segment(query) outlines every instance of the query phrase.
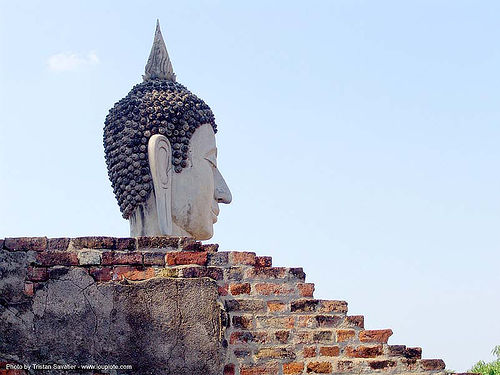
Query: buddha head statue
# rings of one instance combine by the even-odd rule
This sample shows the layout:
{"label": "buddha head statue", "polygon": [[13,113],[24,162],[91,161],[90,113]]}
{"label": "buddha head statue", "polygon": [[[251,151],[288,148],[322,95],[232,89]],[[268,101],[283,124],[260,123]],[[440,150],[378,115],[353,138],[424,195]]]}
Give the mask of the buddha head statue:
{"label": "buddha head statue", "polygon": [[117,102],[106,117],[104,131],[104,148],[109,177],[123,217],[129,220],[131,236],[148,236],[167,235],[190,236],[202,241],[213,237],[213,227],[219,213],[219,203],[230,203],[232,199],[230,191],[217,166],[217,151],[215,137],[217,130],[213,113],[206,103],[177,82],[158,23],[153,45],[145,70],[143,82],[133,87],[126,97]]}

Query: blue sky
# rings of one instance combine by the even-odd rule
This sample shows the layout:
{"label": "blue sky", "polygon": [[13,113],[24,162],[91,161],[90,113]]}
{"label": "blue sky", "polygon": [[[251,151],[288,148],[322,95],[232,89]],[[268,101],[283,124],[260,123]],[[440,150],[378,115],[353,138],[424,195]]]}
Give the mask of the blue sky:
{"label": "blue sky", "polygon": [[107,178],[102,145],[103,122],[109,108],[140,81],[153,39],[155,22],[158,17],[178,80],[212,106],[218,125],[219,166],[233,193],[233,204],[222,207],[214,241],[224,250],[250,250],[273,256],[275,265],[304,267],[308,281],[316,283],[315,297],[348,300],[351,314],[365,314],[366,328],[393,328],[390,343],[423,347],[424,358],[443,358],[449,368],[463,372],[479,359],[491,360],[490,350],[500,343],[500,174],[500,108],[500,53],[498,48],[500,3],[493,1],[286,1],[264,2],[201,1],[183,2],[155,1],[35,1],[17,2],[0,0],[0,149],[1,195],[0,236],[33,236],[128,235],[128,223],[122,219]]}

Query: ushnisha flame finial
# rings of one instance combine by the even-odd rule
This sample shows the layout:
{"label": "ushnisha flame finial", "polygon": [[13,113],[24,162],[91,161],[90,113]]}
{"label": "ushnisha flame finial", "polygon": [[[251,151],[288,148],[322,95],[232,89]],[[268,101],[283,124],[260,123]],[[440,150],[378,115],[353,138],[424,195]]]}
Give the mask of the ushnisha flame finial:
{"label": "ushnisha flame finial", "polygon": [[163,79],[175,82],[176,78],[166,47],[160,28],[159,20],[157,20],[156,28],[153,45],[145,68],[145,73],[143,76],[143,80],[145,81],[153,79]]}

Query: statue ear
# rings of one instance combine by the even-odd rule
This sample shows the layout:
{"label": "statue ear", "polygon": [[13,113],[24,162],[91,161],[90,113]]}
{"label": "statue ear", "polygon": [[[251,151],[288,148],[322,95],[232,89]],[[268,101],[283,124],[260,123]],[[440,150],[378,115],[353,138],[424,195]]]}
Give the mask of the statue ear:
{"label": "statue ear", "polygon": [[163,135],[156,134],[149,139],[148,146],[148,156],[150,169],[151,171],[157,210],[158,222],[160,233],[164,235],[172,235],[171,197],[172,189],[172,164],[171,160],[172,156],[171,146],[169,140]]}

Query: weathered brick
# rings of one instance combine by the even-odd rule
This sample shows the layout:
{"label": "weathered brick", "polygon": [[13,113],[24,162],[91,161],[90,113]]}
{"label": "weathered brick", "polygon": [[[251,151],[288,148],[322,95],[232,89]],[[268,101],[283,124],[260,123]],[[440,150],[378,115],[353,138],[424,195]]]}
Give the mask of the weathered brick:
{"label": "weathered brick", "polygon": [[45,266],[68,265],[78,265],[78,258],[76,252],[60,251],[48,251],[46,252],[42,252],[38,253],[36,259],[38,264]]}
{"label": "weathered brick", "polygon": [[248,269],[246,277],[250,279],[269,279],[284,278],[287,274],[287,269],[283,267],[256,267]]}
{"label": "weathered brick", "polygon": [[133,266],[115,266],[113,269],[113,280],[122,280],[126,279],[134,281],[147,279],[151,278],[155,276],[155,272],[153,268],[149,267]]}
{"label": "weathered brick", "polygon": [[329,362],[309,362],[307,365],[307,373],[318,373],[322,374],[326,373],[327,374],[332,372],[332,364]]}
{"label": "weathered brick", "polygon": [[286,284],[261,283],[255,285],[255,290],[257,294],[264,295],[278,295],[291,294],[295,293],[294,287]]}
{"label": "weathered brick", "polygon": [[261,300],[241,299],[235,299],[233,300],[229,300],[225,301],[227,311],[241,311],[258,312],[265,311],[266,307],[266,302]]}
{"label": "weathered brick", "polygon": [[238,348],[232,351],[237,358],[247,358],[252,355],[252,351],[249,349],[242,348]]}
{"label": "weathered brick", "polygon": [[34,295],[34,284],[30,282],[26,282],[24,285],[24,294],[31,297],[32,296]]}
{"label": "weathered brick", "polygon": [[115,249],[118,250],[135,250],[136,248],[136,242],[135,238],[116,238],[115,241]]}
{"label": "weathered brick", "polygon": [[287,304],[283,302],[279,301],[268,301],[267,303],[268,311],[271,312],[282,312],[286,311],[287,307]]}
{"label": "weathered brick", "polygon": [[303,357],[306,358],[311,358],[316,356],[317,352],[317,351],[316,347],[304,347],[303,350]]}
{"label": "weathered brick", "polygon": [[102,253],[102,265],[141,265],[143,261],[141,252],[136,252],[114,251],[108,251]]}
{"label": "weathered brick", "polygon": [[206,245],[201,245],[201,249],[199,250],[209,253],[215,253],[218,251],[219,245],[217,244],[204,244]]}
{"label": "weathered brick", "polygon": [[67,274],[72,268],[69,266],[56,266],[48,268],[48,278],[51,279],[59,279]]}
{"label": "weathered brick", "polygon": [[5,238],[3,246],[7,249],[13,251],[44,251],[47,247],[47,237],[19,237],[17,238]]}
{"label": "weathered brick", "polygon": [[321,300],[320,299],[319,304],[317,311],[319,312],[328,313],[346,313],[348,310],[346,301],[328,300]]}
{"label": "weathered brick", "polygon": [[157,249],[162,248],[160,249],[176,250],[179,248],[179,244],[180,240],[179,237],[165,236],[159,236],[155,237],[137,237],[137,249]]}
{"label": "weathered brick", "polygon": [[409,347],[411,348],[406,348],[404,353],[404,357],[410,359],[421,359],[422,353],[422,348],[418,347]]}
{"label": "weathered brick", "polygon": [[302,362],[289,362],[291,363],[287,363],[283,364],[283,374],[287,374],[286,375],[290,374],[294,375],[298,374],[302,374],[304,367],[304,363]]}
{"label": "weathered brick", "polygon": [[277,375],[279,371],[278,365],[274,363],[268,363],[270,364],[256,365],[250,365],[252,364],[246,365],[247,364],[242,365],[240,371],[240,375]]}
{"label": "weathered brick", "polygon": [[48,279],[48,275],[47,268],[34,267],[30,266],[27,269],[27,279],[31,281],[45,281]]}
{"label": "weathered brick", "polygon": [[314,283],[298,283],[297,286],[299,293],[302,297],[313,297],[313,295],[315,287]]}
{"label": "weathered brick", "polygon": [[268,336],[266,332],[260,332],[240,331],[233,331],[230,336],[230,344],[253,343],[259,343],[261,344],[265,342]]}
{"label": "weathered brick", "polygon": [[229,252],[229,262],[234,265],[251,265],[251,266],[255,265],[255,260],[256,256],[255,253],[251,252],[240,252],[233,251]]}
{"label": "weathered brick", "polygon": [[372,369],[377,370],[385,370],[389,368],[395,367],[397,363],[395,361],[391,360],[376,360],[374,361],[369,361],[369,365]]}
{"label": "weathered brick", "polygon": [[167,253],[166,258],[166,264],[171,265],[184,265],[195,264],[203,266],[207,264],[207,252],[196,252],[183,251],[179,252],[171,252]]}
{"label": "weathered brick", "polygon": [[231,284],[229,288],[230,291],[232,295],[250,294],[251,288],[250,284],[248,283],[238,283],[236,284]]}
{"label": "weathered brick", "polygon": [[207,265],[212,266],[228,266],[229,260],[229,252],[223,252],[211,253],[207,252],[208,256],[207,263]]}
{"label": "weathered brick", "polygon": [[102,282],[104,282],[112,280],[113,272],[112,268],[108,267],[91,267],[89,271],[90,275],[97,281]]}
{"label": "weathered brick", "polygon": [[159,277],[176,278],[181,276],[181,269],[177,267],[172,267],[174,268],[167,268],[159,269],[156,276]]}
{"label": "weathered brick", "polygon": [[393,333],[394,332],[390,329],[385,329],[381,330],[369,330],[361,331],[359,334],[359,339],[361,342],[382,343],[387,343],[387,342],[389,338]]}
{"label": "weathered brick", "polygon": [[341,360],[336,362],[336,366],[337,372],[342,372],[340,373],[347,372],[348,372],[352,370],[354,366],[353,363],[353,361],[345,360]]}
{"label": "weathered brick", "polygon": [[151,265],[164,266],[165,264],[165,253],[163,252],[146,252],[144,253],[143,254],[143,261],[144,265]]}
{"label": "weathered brick", "polygon": [[89,237],[79,237],[72,239],[72,244],[74,248],[79,249],[83,248],[94,249],[113,249],[115,245],[115,238],[111,237],[97,236],[91,236]]}
{"label": "weathered brick", "polygon": [[382,355],[382,345],[377,345],[375,346],[361,346],[357,347],[347,346],[344,351],[345,355],[349,357],[358,358],[373,358]]}
{"label": "weathered brick", "polygon": [[315,311],[319,303],[319,300],[313,299],[304,299],[300,300],[292,301],[291,306],[291,312],[311,312]]}
{"label": "weathered brick", "polygon": [[346,316],[346,322],[349,326],[350,325],[360,328],[364,328],[364,316],[360,315],[355,315],[353,316]]}
{"label": "weathered brick", "polygon": [[336,332],[336,338],[337,342],[343,342],[348,341],[355,337],[356,333],[357,332],[351,329],[338,329]]}
{"label": "weathered brick", "polygon": [[80,266],[81,265],[97,265],[101,263],[101,252],[97,250],[82,250],[77,253],[78,258]]}
{"label": "weathered brick", "polygon": [[235,375],[235,365],[233,364],[228,364],[224,366],[223,375]]}
{"label": "weathered brick", "polygon": [[257,328],[293,328],[294,324],[294,318],[290,316],[268,317],[270,316],[258,316],[256,319]]}
{"label": "weathered brick", "polygon": [[313,332],[311,331],[297,331],[296,333],[295,331],[294,337],[293,339],[295,343],[300,344],[311,344],[313,341]]}
{"label": "weathered brick", "polygon": [[297,327],[304,328],[316,328],[317,326],[316,316],[314,315],[299,315],[296,320],[297,322]]}
{"label": "weathered brick", "polygon": [[327,328],[325,327],[331,328],[340,326],[343,320],[342,317],[338,316],[326,315],[319,315],[315,316],[315,318],[319,327]]}
{"label": "weathered brick", "polygon": [[322,346],[324,347],[320,347],[320,354],[321,356],[325,356],[332,357],[339,356],[340,352],[340,348],[337,346]]}
{"label": "weathered brick", "polygon": [[257,256],[255,259],[255,267],[272,267],[272,257],[268,256]]}
{"label": "weathered brick", "polygon": [[224,268],[224,279],[228,280],[229,281],[240,281],[244,279],[244,269],[241,267],[230,267],[228,268]]}
{"label": "weathered brick", "polygon": [[192,267],[187,267],[182,269],[182,277],[189,278],[195,278],[208,277],[214,280],[223,280],[223,270],[217,267],[212,267],[194,266]]}
{"label": "weathered brick", "polygon": [[289,276],[294,279],[299,279],[297,280],[305,281],[306,275],[303,270],[304,269],[300,267],[298,268],[290,268],[288,271]]}
{"label": "weathered brick", "polygon": [[234,328],[243,329],[247,330],[253,328],[253,316],[251,315],[246,315],[248,316],[243,315],[239,316],[240,315],[236,315],[232,317],[232,323]]}
{"label": "weathered brick", "polygon": [[202,251],[202,245],[200,241],[198,241],[191,237],[180,237],[179,240],[179,247],[181,250],[190,251]]}
{"label": "weathered brick", "polygon": [[296,354],[294,352],[293,348],[287,347],[270,347],[268,348],[259,348],[255,355],[259,359],[286,359],[293,360],[296,358]]}
{"label": "weathered brick", "polygon": [[286,330],[279,330],[281,331],[276,331],[274,335],[275,335],[275,339],[280,343],[282,344],[286,344],[287,343],[290,336],[290,332]]}
{"label": "weathered brick", "polygon": [[223,285],[218,285],[218,292],[219,296],[224,296],[228,295],[228,291],[229,285],[227,284],[221,284]]}
{"label": "weathered brick", "polygon": [[318,343],[327,343],[332,341],[333,333],[332,331],[315,331],[313,334],[313,342]]}
{"label": "weathered brick", "polygon": [[50,250],[67,250],[70,243],[70,238],[49,238],[48,240],[48,244],[47,249]]}
{"label": "weathered brick", "polygon": [[441,370],[445,369],[445,364],[443,360],[439,359],[422,359],[420,362],[423,369],[424,370],[428,371],[437,370]]}

